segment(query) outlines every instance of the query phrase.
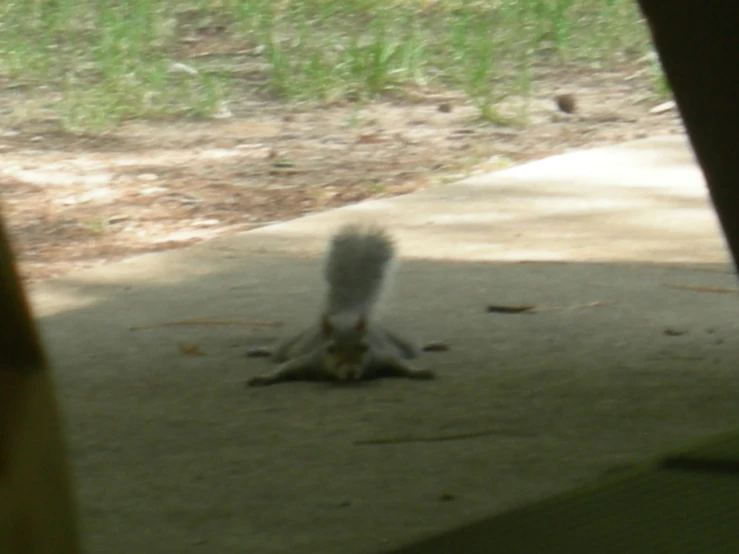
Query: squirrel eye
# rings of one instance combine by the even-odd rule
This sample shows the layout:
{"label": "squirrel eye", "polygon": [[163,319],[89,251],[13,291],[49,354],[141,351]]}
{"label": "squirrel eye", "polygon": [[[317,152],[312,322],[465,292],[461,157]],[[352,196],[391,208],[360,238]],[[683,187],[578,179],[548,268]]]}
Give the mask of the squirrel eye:
{"label": "squirrel eye", "polygon": [[328,354],[335,354],[336,352],[336,348],[334,344],[332,343],[331,343],[327,345],[326,350]]}
{"label": "squirrel eye", "polygon": [[368,345],[364,343],[361,343],[357,345],[357,350],[362,353],[364,353],[368,351],[369,350],[369,346]]}

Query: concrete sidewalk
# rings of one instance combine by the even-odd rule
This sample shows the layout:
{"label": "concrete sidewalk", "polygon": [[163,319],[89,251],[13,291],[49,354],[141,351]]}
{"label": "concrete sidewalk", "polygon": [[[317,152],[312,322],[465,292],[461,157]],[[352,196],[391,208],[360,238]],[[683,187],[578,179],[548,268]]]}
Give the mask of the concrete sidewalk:
{"label": "concrete sidewalk", "polygon": [[[373,553],[588,481],[613,468],[731,427],[739,421],[736,336],[738,332],[736,282],[702,180],[683,139],[661,139],[566,155],[403,197],[365,203],[177,251],[144,256],[37,285],[31,293],[55,364],[90,553]],[[272,327],[201,325],[140,328],[185,319],[301,324],[312,318],[321,296],[320,264],[327,237],[340,223],[367,219],[387,224],[398,238],[403,260],[385,311],[387,318],[427,339],[446,342],[452,350],[423,359],[441,376],[434,382],[382,381],[348,389],[305,383],[246,390],[244,379],[266,369],[264,360],[244,358],[246,348],[272,339],[281,331]],[[487,314],[488,304],[535,306],[535,313],[513,315]]]}

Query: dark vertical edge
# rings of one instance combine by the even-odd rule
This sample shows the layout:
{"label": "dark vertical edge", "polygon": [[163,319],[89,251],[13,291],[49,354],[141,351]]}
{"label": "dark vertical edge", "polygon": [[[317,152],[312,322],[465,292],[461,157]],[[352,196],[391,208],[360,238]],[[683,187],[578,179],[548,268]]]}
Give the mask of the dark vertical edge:
{"label": "dark vertical edge", "polygon": [[8,234],[0,214],[0,488],[5,492],[0,499],[0,553],[80,554],[80,539],[74,497],[55,393],[40,338],[13,257]]}
{"label": "dark vertical edge", "polygon": [[0,216],[0,370],[23,371],[38,370],[43,368],[45,364],[45,359],[39,336],[33,320],[13,258],[9,238],[4,225]]}
{"label": "dark vertical edge", "polygon": [[696,155],[705,177],[727,242],[735,263],[735,268],[739,268],[739,1],[674,0],[639,0],[640,7],[648,22],[654,42]]}

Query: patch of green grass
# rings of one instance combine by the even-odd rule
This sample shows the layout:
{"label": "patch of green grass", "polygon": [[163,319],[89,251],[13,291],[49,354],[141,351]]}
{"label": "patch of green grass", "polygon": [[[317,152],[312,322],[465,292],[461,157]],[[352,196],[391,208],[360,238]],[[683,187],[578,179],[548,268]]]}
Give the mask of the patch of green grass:
{"label": "patch of green grass", "polygon": [[364,100],[383,95],[401,95],[411,87],[451,88],[464,91],[486,120],[503,121],[495,106],[508,95],[525,96],[529,91],[537,64],[608,62],[626,56],[641,57],[648,49],[648,36],[634,0],[92,0],[5,0],[0,6],[0,80],[35,85],[47,85],[60,94],[55,107],[66,127],[90,130],[105,127],[133,117],[209,116],[238,95],[260,94],[289,101],[330,102],[340,99]]}

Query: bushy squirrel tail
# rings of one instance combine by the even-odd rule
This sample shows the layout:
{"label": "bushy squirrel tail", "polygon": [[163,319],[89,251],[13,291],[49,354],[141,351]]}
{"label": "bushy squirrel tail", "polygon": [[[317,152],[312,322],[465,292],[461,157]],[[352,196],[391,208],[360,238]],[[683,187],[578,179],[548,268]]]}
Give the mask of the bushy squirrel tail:
{"label": "bushy squirrel tail", "polygon": [[325,310],[325,315],[333,315],[343,313],[354,313],[367,316],[378,299],[382,291],[385,279],[395,255],[395,246],[393,240],[384,229],[374,226],[363,226],[350,224],[342,227],[332,236],[325,266],[324,275],[328,285],[328,291]]}

